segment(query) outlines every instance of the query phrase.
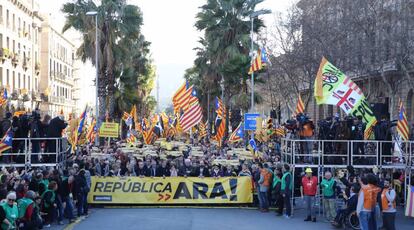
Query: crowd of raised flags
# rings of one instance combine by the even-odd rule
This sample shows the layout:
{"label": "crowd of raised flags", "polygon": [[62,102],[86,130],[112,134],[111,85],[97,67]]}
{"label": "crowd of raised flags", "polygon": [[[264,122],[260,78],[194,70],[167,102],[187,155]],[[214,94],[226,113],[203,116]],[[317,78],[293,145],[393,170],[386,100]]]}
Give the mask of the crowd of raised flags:
{"label": "crowd of raised flags", "polygon": [[[197,89],[186,80],[178,89],[172,97],[172,101],[174,108],[174,114],[159,113],[146,117],[138,118],[136,106],[132,106],[131,112],[123,112],[122,120],[127,128],[125,140],[129,143],[134,143],[141,138],[145,144],[149,145],[153,143],[159,138],[171,138],[179,135],[187,137],[195,136],[200,139],[207,138],[218,143],[218,146],[222,146],[225,136],[230,143],[243,141],[247,143],[246,133],[243,127],[243,120],[238,124],[236,129],[232,131],[230,121],[231,112],[226,107],[221,99],[216,97],[214,102],[215,106],[215,116],[212,122],[203,119],[203,109],[197,96]],[[318,104],[328,104],[337,105],[347,114],[355,114],[361,105],[365,111],[372,112],[360,88],[348,77],[333,65],[323,58],[315,80],[314,91],[315,99]],[[88,105],[80,116],[79,127],[68,138],[75,150],[77,145],[87,142],[93,143],[99,132],[98,124],[94,118],[89,119],[89,125],[86,124],[88,111]],[[273,135],[286,136],[286,129],[282,126],[274,126],[255,131],[255,139],[261,141],[266,141]],[[397,128],[399,140],[408,141],[409,129],[403,104],[401,102]],[[266,63],[270,63],[264,49],[259,49],[252,62],[249,72],[254,72],[262,70]],[[375,117],[370,115],[372,113],[366,113],[363,117],[367,127],[365,131],[365,139],[369,139],[372,133],[372,129],[376,122]],[[305,105],[299,93],[294,115],[305,113]],[[7,100],[7,92],[4,88],[3,95],[0,99],[0,104]],[[269,125],[270,117],[263,121]],[[106,115],[108,121],[109,114]]]}

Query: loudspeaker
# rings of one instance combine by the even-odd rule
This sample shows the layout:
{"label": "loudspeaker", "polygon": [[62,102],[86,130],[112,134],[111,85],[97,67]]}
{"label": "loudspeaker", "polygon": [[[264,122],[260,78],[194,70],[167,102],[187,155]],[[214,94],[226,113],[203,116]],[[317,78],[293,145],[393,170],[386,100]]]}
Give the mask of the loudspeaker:
{"label": "loudspeaker", "polygon": [[371,108],[374,114],[374,115],[378,121],[381,120],[382,117],[390,118],[390,113],[388,112],[389,106],[388,108],[388,104],[382,103],[371,103]]}

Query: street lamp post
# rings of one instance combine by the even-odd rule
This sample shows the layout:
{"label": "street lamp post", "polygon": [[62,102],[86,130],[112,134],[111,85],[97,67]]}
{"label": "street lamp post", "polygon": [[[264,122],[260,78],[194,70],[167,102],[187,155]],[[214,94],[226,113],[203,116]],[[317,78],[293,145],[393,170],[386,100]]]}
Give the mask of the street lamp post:
{"label": "street lamp post", "polygon": [[[251,64],[253,64],[254,60],[254,18],[258,17],[260,15],[269,14],[272,12],[269,10],[260,10],[254,12],[250,15],[251,23],[251,54],[250,52],[251,60]],[[254,107],[254,71],[252,71],[251,76],[251,113],[254,113],[255,108]],[[252,132],[251,137],[251,139],[254,139],[254,132]]]}
{"label": "street lamp post", "polygon": [[[96,126],[100,125],[99,124],[99,107],[98,88],[99,68],[98,63],[99,65],[98,56],[98,49],[99,45],[98,32],[98,12],[96,11],[89,11],[85,14],[88,16],[94,16],[95,18],[95,57],[96,77],[95,81],[96,87],[96,103],[95,107],[96,117]],[[99,137],[97,134],[95,140],[95,145],[98,146],[99,146]]]}

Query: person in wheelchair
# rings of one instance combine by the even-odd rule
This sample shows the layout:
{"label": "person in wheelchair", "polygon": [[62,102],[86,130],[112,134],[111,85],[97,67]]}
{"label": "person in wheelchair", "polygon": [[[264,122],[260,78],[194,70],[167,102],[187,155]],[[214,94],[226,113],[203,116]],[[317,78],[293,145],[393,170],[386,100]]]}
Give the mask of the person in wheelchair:
{"label": "person in wheelchair", "polygon": [[338,211],[334,221],[331,222],[333,226],[340,228],[341,227],[345,224],[345,220],[347,220],[349,215],[356,211],[358,200],[358,194],[360,190],[360,186],[359,185],[355,183],[350,188],[350,195],[348,198],[344,193],[344,197],[346,200],[346,208],[342,209]]}

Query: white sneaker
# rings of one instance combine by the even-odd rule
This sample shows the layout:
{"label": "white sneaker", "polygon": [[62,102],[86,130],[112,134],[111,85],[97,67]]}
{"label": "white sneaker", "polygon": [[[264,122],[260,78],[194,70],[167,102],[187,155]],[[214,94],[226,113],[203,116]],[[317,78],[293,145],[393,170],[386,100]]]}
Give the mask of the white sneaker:
{"label": "white sneaker", "polygon": [[50,224],[46,224],[48,225],[45,225],[42,227],[49,228],[52,226]]}

